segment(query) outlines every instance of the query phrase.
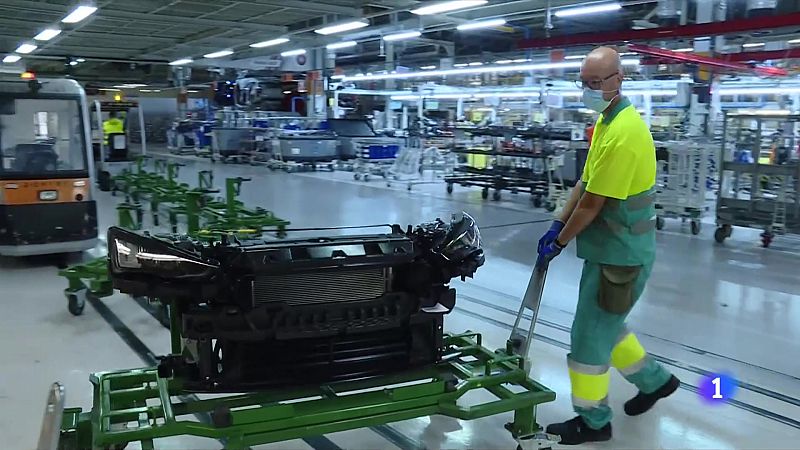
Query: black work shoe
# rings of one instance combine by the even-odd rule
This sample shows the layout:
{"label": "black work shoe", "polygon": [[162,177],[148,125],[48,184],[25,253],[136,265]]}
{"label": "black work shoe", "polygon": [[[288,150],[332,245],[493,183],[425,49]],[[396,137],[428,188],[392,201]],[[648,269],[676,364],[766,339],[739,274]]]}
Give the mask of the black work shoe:
{"label": "black work shoe", "polygon": [[676,391],[680,384],[680,380],[676,377],[673,374],[670,379],[660,388],[652,393],[646,394],[640,391],[636,396],[625,403],[624,408],[625,413],[630,416],[636,416],[645,413],[654,406],[657,401],[670,395]]}
{"label": "black work shoe", "polygon": [[611,424],[606,424],[603,428],[596,430],[589,427],[579,415],[565,422],[548,425],[545,432],[549,434],[559,435],[561,438],[560,445],[577,445],[589,442],[598,442],[611,440],[612,432]]}

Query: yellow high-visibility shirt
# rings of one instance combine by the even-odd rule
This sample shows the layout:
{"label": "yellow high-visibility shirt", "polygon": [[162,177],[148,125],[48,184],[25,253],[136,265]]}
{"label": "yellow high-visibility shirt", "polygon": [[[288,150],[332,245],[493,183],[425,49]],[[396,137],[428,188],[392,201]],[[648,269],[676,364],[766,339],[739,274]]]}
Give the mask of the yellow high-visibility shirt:
{"label": "yellow high-visibility shirt", "polygon": [[655,148],[652,136],[645,122],[627,98],[623,97],[617,106],[605,116],[601,115],[596,124],[590,148],[585,165],[582,178],[586,191],[603,196],[623,200],[651,189],[656,183],[656,161]]}
{"label": "yellow high-visibility shirt", "polygon": [[103,131],[106,138],[111,134],[115,134],[124,133],[124,122],[117,118],[111,118],[103,122]]}

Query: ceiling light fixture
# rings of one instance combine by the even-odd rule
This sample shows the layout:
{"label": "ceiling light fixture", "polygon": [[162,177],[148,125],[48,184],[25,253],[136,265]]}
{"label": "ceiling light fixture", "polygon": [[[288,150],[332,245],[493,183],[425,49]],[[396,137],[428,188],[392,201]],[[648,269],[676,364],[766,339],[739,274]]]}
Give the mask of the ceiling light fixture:
{"label": "ceiling light fixture", "polygon": [[753,48],[765,46],[765,43],[746,43],[741,46],[744,48]]}
{"label": "ceiling light fixture", "polygon": [[250,47],[255,48],[262,48],[267,47],[274,46],[286,43],[291,40],[287,38],[277,38],[269,40],[250,44]]}
{"label": "ceiling light fixture", "polygon": [[430,15],[443,13],[478,6],[488,3],[488,0],[455,0],[453,1],[448,1],[426,6],[411,10],[411,13],[418,15]]}
{"label": "ceiling light fixture", "polygon": [[483,62],[471,62],[467,64],[471,67],[478,66],[483,66]]}
{"label": "ceiling light fixture", "polygon": [[5,56],[2,61],[4,63],[15,63],[19,61],[22,57],[18,55],[15,55],[11,54],[6,56]]}
{"label": "ceiling light fixture", "polygon": [[694,48],[689,47],[685,48],[674,49],[671,51],[678,52],[682,52],[680,53],[687,52],[693,52],[694,50]]}
{"label": "ceiling light fixture", "polygon": [[86,59],[82,58],[78,58],[75,60],[79,63],[87,62],[86,61]]}
{"label": "ceiling light fixture", "polygon": [[280,54],[282,57],[295,56],[303,55],[307,52],[306,51],[305,49],[298,49],[294,50],[291,50],[283,52]]}
{"label": "ceiling light fixture", "polygon": [[48,41],[54,38],[60,34],[62,30],[55,28],[49,28],[42,31],[33,38],[38,41]]}
{"label": "ceiling light fixture", "polygon": [[570,55],[564,57],[564,60],[581,60],[585,58],[585,55]]}
{"label": "ceiling light fixture", "polygon": [[366,27],[370,24],[365,21],[357,20],[359,21],[354,21],[337,24],[328,26],[315,30],[315,33],[323,35],[327,35],[350,31]]}
{"label": "ceiling light fixture", "polygon": [[84,20],[96,12],[98,8],[93,6],[82,5],[77,7],[65,17],[60,22],[72,24],[80,22]]}
{"label": "ceiling light fixture", "polygon": [[38,46],[34,44],[23,43],[14,51],[17,53],[24,54],[28,54],[32,52],[38,48]]}
{"label": "ceiling light fixture", "polygon": [[214,52],[203,55],[205,57],[203,58],[211,59],[218,58],[231,55],[234,53],[232,50],[223,50],[215,52]]}
{"label": "ceiling light fixture", "polygon": [[348,48],[356,46],[358,43],[355,41],[344,41],[346,42],[342,42],[334,43],[326,45],[327,50],[332,50]]}
{"label": "ceiling light fixture", "polygon": [[616,11],[622,8],[621,4],[617,2],[610,3],[595,5],[561,9],[554,12],[555,16],[560,18],[599,13],[602,12],[609,12]]}
{"label": "ceiling light fixture", "polygon": [[423,70],[431,70],[436,69],[436,66],[434,65],[431,65],[427,66],[422,66],[418,69]]}
{"label": "ceiling light fixture", "polygon": [[800,44],[800,39],[793,39],[786,42],[789,44]]}
{"label": "ceiling light fixture", "polygon": [[397,41],[411,39],[416,38],[421,36],[421,31],[410,31],[408,32],[404,32],[383,36],[383,41]]}
{"label": "ceiling light fixture", "polygon": [[181,59],[175,60],[169,63],[170,66],[178,66],[192,63],[194,59],[188,58],[185,58]]}
{"label": "ceiling light fixture", "polygon": [[507,59],[505,60],[501,60],[495,61],[495,64],[509,64],[514,62],[513,60]]}
{"label": "ceiling light fixture", "polygon": [[465,23],[457,26],[456,29],[460,31],[474,30],[477,29],[490,28],[502,26],[507,23],[505,19],[492,19],[494,20],[476,21],[478,22]]}
{"label": "ceiling light fixture", "polygon": [[455,63],[457,64],[453,64],[453,67],[460,68],[467,67],[470,65],[467,63]]}
{"label": "ceiling light fixture", "polygon": [[[563,62],[523,64],[515,65],[472,67],[462,67],[454,69],[426,71],[412,72],[407,72],[395,74],[368,74],[365,76],[346,76],[343,81],[367,81],[437,77],[452,75],[468,75],[473,74],[530,71],[560,69],[571,69],[580,68],[582,63],[579,61],[565,61]],[[622,66],[635,66],[639,65],[639,59],[622,59]]]}
{"label": "ceiling light fixture", "polygon": [[78,62],[73,60],[74,61],[70,61],[69,64],[70,66],[74,66],[78,65]]}

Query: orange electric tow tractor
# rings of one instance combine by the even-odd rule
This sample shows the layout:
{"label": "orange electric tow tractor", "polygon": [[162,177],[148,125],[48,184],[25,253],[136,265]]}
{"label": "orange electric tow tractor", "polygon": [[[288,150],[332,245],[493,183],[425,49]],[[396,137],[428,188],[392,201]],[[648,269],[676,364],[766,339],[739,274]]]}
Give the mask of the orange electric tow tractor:
{"label": "orange electric tow tractor", "polygon": [[92,248],[97,244],[98,231],[96,203],[92,197],[92,165],[88,110],[84,90],[76,81],[65,79],[36,79],[29,74],[22,78],[0,78],[0,255],[17,256],[72,253]]}

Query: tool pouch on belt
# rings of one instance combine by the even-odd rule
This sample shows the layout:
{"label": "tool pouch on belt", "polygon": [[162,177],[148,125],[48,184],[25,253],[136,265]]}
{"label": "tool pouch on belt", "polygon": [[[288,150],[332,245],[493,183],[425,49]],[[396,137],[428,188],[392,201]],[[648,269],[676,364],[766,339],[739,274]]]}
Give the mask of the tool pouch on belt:
{"label": "tool pouch on belt", "polygon": [[623,314],[627,312],[632,308],[634,300],[634,291],[635,283],[642,268],[641,266],[629,266],[601,265],[601,277],[598,297],[598,301],[600,308],[607,312],[614,314]]}

